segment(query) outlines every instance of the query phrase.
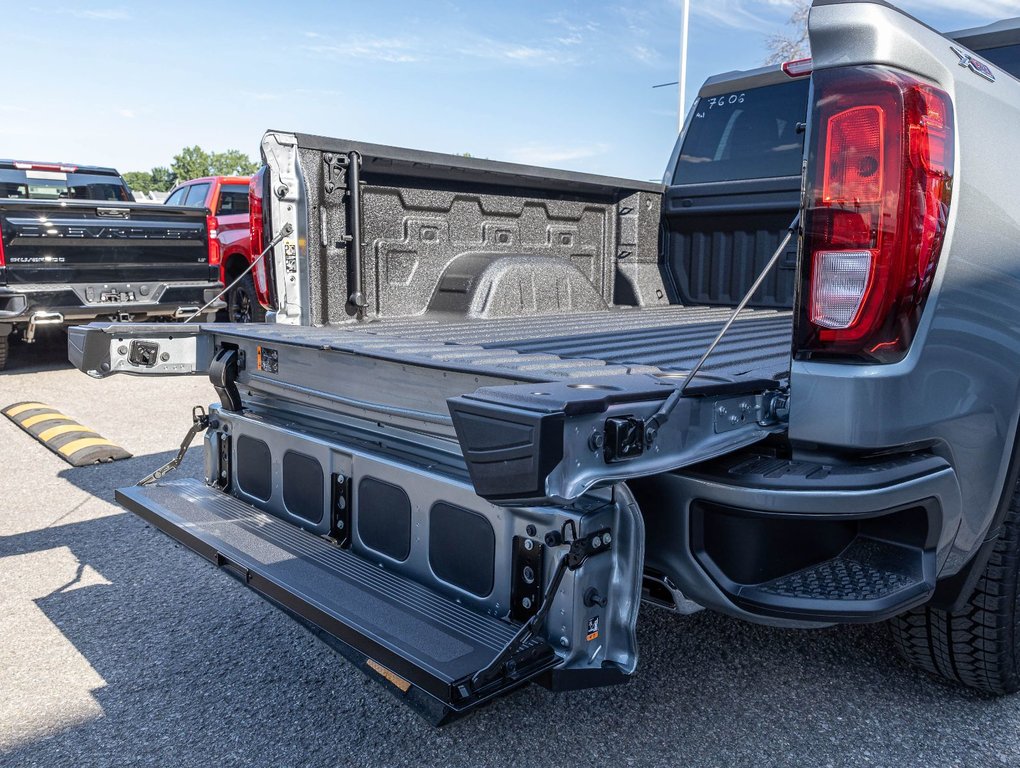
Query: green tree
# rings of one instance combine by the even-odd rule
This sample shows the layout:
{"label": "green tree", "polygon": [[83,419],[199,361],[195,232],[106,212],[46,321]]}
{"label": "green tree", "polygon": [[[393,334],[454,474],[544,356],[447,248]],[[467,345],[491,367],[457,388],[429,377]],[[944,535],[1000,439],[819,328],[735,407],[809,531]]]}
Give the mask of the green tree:
{"label": "green tree", "polygon": [[178,181],[182,181],[211,175],[211,156],[200,147],[196,145],[191,147],[186,147],[173,157],[170,170]]}
{"label": "green tree", "polygon": [[212,175],[238,175],[245,176],[254,174],[258,170],[259,164],[253,161],[244,153],[238,150],[231,149],[223,152],[212,152],[211,157],[211,165]]}
{"label": "green tree", "polygon": [[152,168],[150,173],[151,181],[153,190],[167,192],[175,185],[177,178],[169,168],[160,166]]}
{"label": "green tree", "polygon": [[182,149],[173,159],[170,171],[179,182],[205,176],[234,175],[252,175],[260,166],[240,150],[232,149],[221,152],[207,152],[197,145]]}
{"label": "green tree", "polygon": [[122,174],[125,181],[132,191],[146,193],[150,192],[153,188],[152,181],[152,176],[149,172],[133,171]]}

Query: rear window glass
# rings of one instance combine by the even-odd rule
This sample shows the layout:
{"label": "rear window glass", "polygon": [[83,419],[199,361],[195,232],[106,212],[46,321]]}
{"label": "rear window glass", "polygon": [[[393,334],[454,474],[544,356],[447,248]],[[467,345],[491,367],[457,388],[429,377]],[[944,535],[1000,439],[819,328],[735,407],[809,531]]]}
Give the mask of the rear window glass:
{"label": "rear window glass", "polygon": [[978,56],[986,59],[1008,73],[1015,77],[1020,78],[1020,45],[1011,45],[1002,47],[984,50],[978,52]]}
{"label": "rear window glass", "polygon": [[234,184],[225,184],[221,186],[217,215],[248,214],[248,188],[246,185]]}
{"label": "rear window glass", "polygon": [[118,176],[74,172],[11,169],[0,169],[0,199],[30,199],[49,200],[74,199],[127,202],[132,199],[126,187]]}
{"label": "rear window glass", "polygon": [[183,204],[189,207],[204,207],[207,195],[210,186],[207,182],[200,184],[196,184],[191,186],[187,195],[187,199]]}
{"label": "rear window glass", "polygon": [[697,183],[800,175],[804,135],[797,132],[797,124],[806,121],[809,80],[805,78],[790,82],[699,98],[684,141],[673,180],[674,184]]}
{"label": "rear window glass", "polygon": [[181,187],[173,192],[165,201],[165,205],[179,206],[184,204],[184,199],[188,191],[189,187]]}

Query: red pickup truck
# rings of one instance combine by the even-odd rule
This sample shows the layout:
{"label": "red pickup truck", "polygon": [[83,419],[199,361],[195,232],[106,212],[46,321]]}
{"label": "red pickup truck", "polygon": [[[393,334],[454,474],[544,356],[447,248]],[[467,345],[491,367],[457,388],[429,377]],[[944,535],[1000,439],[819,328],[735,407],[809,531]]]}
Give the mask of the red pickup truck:
{"label": "red pickup truck", "polygon": [[[193,179],[182,183],[172,190],[165,202],[168,205],[205,208],[210,212],[206,223],[209,234],[209,265],[220,265],[220,278],[224,285],[230,285],[251,263],[248,199],[249,177],[237,176],[217,176]],[[250,273],[227,293],[227,314],[230,322],[262,322],[266,312],[257,300],[253,278]]]}

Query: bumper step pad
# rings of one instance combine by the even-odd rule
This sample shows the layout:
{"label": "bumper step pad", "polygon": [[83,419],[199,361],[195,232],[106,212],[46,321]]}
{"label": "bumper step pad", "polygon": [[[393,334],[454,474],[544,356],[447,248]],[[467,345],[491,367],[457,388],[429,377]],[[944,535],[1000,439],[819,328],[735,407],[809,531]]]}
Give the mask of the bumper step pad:
{"label": "bumper step pad", "polygon": [[513,679],[499,679],[483,690],[474,690],[465,682],[491,662],[515,634],[517,626],[471,610],[412,581],[385,570],[336,545],[193,479],[184,479],[117,490],[117,501],[128,509],[220,567],[321,634],[328,635],[366,659],[367,667],[391,681],[398,692],[407,693],[408,682],[454,712],[461,712],[517,686],[552,667],[558,659],[547,644],[535,640],[520,651]]}
{"label": "bumper step pad", "polygon": [[897,613],[929,597],[933,588],[931,581],[925,580],[921,554],[893,544],[871,539],[857,539],[838,556],[804,569],[759,584],[743,586],[738,591],[738,602],[749,609],[764,609],[771,613],[796,608],[799,613],[829,613],[834,620],[851,620],[855,614],[872,619],[880,613]]}

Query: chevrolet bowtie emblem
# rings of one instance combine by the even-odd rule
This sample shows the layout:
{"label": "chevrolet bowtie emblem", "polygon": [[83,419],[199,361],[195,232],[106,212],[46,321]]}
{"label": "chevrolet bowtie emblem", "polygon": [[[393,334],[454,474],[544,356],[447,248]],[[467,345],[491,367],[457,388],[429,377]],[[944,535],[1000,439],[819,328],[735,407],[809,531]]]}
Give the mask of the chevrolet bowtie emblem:
{"label": "chevrolet bowtie emblem", "polygon": [[994,73],[990,67],[984,62],[976,58],[970,53],[962,50],[954,46],[950,46],[952,50],[959,58],[959,65],[966,68],[990,81],[994,82],[996,78]]}

